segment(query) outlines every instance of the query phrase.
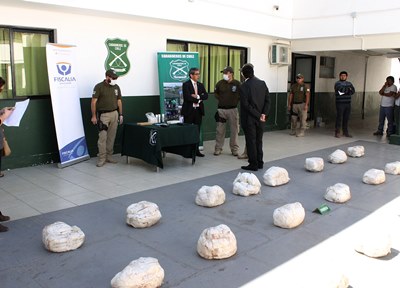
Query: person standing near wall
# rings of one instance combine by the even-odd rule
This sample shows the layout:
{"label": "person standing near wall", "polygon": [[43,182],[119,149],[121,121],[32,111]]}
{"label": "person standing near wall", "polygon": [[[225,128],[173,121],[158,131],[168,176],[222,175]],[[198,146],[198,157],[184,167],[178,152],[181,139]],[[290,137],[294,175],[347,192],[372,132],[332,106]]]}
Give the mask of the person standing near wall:
{"label": "person standing near wall", "polygon": [[355,88],[351,82],[347,81],[348,73],[345,71],[341,71],[339,74],[339,78],[340,80],[336,82],[334,86],[336,102],[336,113],[335,136],[336,138],[340,138],[340,129],[342,129],[343,135],[346,137],[352,137],[348,131],[348,121],[350,116],[351,110],[351,97],[355,92]]}
{"label": "person standing near wall", "polygon": [[240,88],[240,103],[241,111],[240,115],[241,123],[245,136],[249,166],[241,166],[242,169],[247,170],[256,171],[263,168],[263,142],[262,144],[263,136],[263,127],[267,119],[270,107],[270,100],[268,87],[265,82],[254,76],[254,69],[252,64],[245,64],[241,70],[242,74],[245,79]]}
{"label": "person standing near wall", "polygon": [[112,158],[115,139],[118,125],[123,123],[122,104],[122,99],[120,87],[116,83],[118,76],[113,69],[108,69],[105,74],[106,78],[95,86],[92,94],[91,109],[92,114],[91,121],[93,124],[98,126],[99,133],[98,140],[98,160],[96,166],[101,168],[106,162],[111,163],[117,163],[117,161]]}
{"label": "person standing near wall", "polygon": [[[0,177],[4,177],[4,175],[1,171],[1,162],[3,146],[3,140],[4,136],[3,127],[1,127],[3,123],[3,121],[9,117],[13,110],[13,108],[11,107],[6,107],[0,110]],[[0,222],[2,222],[10,220],[10,217],[8,216],[3,215],[0,210]],[[5,85],[5,81],[1,76],[0,78],[0,94],[3,90]],[[8,227],[5,226],[0,224],[0,232],[4,232],[8,231]]]}
{"label": "person standing near wall", "polygon": [[[394,118],[395,134],[400,135],[400,99],[400,86],[399,89],[397,93],[396,94],[395,98],[394,113]],[[400,78],[399,79],[400,81]]]}
{"label": "person standing near wall", "polygon": [[[288,110],[291,114],[291,130],[290,135],[295,135],[298,137],[302,137],[305,135],[305,131],[307,123],[307,115],[310,99],[310,86],[304,83],[304,76],[300,73],[296,75],[296,82],[291,87],[288,99]],[[300,131],[301,132],[297,133],[297,120],[298,116],[300,119]]]}
{"label": "person standing near wall", "polygon": [[234,79],[234,72],[232,67],[226,66],[221,72],[223,75],[223,79],[217,82],[214,92],[215,92],[215,96],[218,102],[218,108],[215,116],[216,120],[216,141],[214,155],[218,156],[222,153],[225,138],[226,126],[226,122],[229,122],[230,128],[230,147],[232,155],[238,156],[239,145],[238,144],[239,122],[239,115],[237,107],[240,98],[239,95],[240,82]]}
{"label": "person standing near wall", "polygon": [[[181,113],[184,118],[184,123],[189,123],[198,125],[199,133],[202,120],[202,118],[205,114],[204,105],[203,101],[208,99],[208,95],[203,84],[198,81],[200,77],[200,70],[197,68],[190,68],[189,73],[190,79],[183,83],[182,87],[183,97],[183,102],[182,106]],[[196,156],[201,157],[205,156],[199,150],[197,145]]]}
{"label": "person standing near wall", "polygon": [[387,132],[387,137],[394,133],[393,126],[394,106],[395,98],[397,94],[397,88],[394,84],[394,76],[387,76],[386,81],[378,93],[382,96],[381,97],[379,116],[379,122],[377,131],[375,131],[372,135],[379,136],[383,135],[384,123],[386,118],[388,123]]}

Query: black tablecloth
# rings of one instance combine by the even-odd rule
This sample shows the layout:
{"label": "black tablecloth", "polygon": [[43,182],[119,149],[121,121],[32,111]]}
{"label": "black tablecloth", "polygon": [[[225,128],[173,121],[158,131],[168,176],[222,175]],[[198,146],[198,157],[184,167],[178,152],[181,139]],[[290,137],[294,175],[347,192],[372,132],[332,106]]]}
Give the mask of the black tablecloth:
{"label": "black tablecloth", "polygon": [[122,148],[121,155],[124,155],[141,159],[150,164],[163,168],[162,151],[180,155],[186,158],[192,158],[192,163],[195,163],[196,151],[196,146],[199,141],[199,137],[198,126],[191,124],[186,124],[180,125],[174,124],[167,127],[162,127],[154,125],[144,126],[137,125],[136,123],[128,123],[123,125]]}

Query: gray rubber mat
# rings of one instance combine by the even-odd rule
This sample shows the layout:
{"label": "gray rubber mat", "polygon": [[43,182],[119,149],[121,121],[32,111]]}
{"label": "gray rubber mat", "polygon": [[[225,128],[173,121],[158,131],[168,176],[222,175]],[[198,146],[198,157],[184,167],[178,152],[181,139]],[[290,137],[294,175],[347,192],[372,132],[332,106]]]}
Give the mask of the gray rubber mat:
{"label": "gray rubber mat", "polygon": [[[263,170],[255,172],[261,183],[264,171],[273,165],[287,168],[291,180],[288,184],[278,187],[263,186],[260,195],[243,197],[232,194],[232,183],[240,170],[235,170],[220,174],[89,204],[6,223],[11,231],[0,234],[0,288],[41,287],[80,287],[110,287],[110,280],[131,261],[140,257],[156,257],[165,271],[164,287],[238,287],[272,269],[349,226],[400,195],[400,176],[386,175],[386,183],[377,186],[362,184],[362,175],[370,168],[383,169],[386,163],[400,160],[399,146],[360,141],[266,163]],[[238,252],[233,257],[223,260],[205,260],[198,256],[196,250],[197,241],[203,229],[224,223],[229,226],[237,238]],[[66,253],[53,253],[46,251],[41,241],[43,227],[58,220],[80,227],[86,235],[86,241],[80,249]],[[129,205],[143,200],[154,202],[159,206],[163,217],[155,226],[144,229],[136,229],[125,224],[125,211]],[[274,209],[288,203],[300,201],[306,210],[306,218],[301,226],[290,230],[274,227],[272,216]],[[226,202],[222,206],[211,208],[198,207],[194,202],[197,190],[204,185],[220,185],[226,193]],[[325,188],[338,182],[345,183],[351,187],[352,199],[345,204],[333,204],[324,200]],[[344,150],[353,145],[364,145],[367,154],[361,158],[349,158],[345,164],[332,164],[327,162],[327,156],[338,148]],[[318,173],[307,172],[303,167],[306,157],[321,157],[325,159],[325,171]],[[311,212],[325,202],[332,210],[329,214],[321,215]]]}

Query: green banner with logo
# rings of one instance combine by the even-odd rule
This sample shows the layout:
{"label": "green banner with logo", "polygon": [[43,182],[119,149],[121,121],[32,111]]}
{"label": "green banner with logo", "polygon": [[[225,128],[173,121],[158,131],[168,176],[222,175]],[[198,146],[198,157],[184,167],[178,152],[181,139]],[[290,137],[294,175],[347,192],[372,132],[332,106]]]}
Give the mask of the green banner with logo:
{"label": "green banner with logo", "polygon": [[130,62],[128,58],[127,51],[130,43],[126,40],[124,40],[117,38],[114,39],[107,39],[105,42],[106,48],[107,46],[108,53],[107,57],[105,61],[105,70],[112,69],[115,71],[118,76],[123,76],[127,74],[130,68]]}
{"label": "green banner with logo", "polygon": [[160,108],[161,114],[164,114],[165,121],[170,121],[179,120],[180,112],[183,102],[182,83],[189,79],[189,72],[190,68],[195,67],[199,68],[199,58],[197,52],[157,52],[158,62],[159,83],[160,97]]}

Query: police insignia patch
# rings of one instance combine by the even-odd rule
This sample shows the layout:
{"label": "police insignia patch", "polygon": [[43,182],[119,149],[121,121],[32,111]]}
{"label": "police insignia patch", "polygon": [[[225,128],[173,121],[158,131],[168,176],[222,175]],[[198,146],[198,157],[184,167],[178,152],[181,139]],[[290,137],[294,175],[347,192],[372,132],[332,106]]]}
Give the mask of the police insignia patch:
{"label": "police insignia patch", "polygon": [[149,143],[151,146],[155,146],[157,142],[157,130],[151,130],[150,132]]}
{"label": "police insignia patch", "polygon": [[105,61],[105,70],[112,69],[115,71],[118,76],[122,76],[128,73],[130,66],[130,62],[127,55],[127,51],[130,43],[126,40],[124,40],[117,38],[114,39],[107,39],[105,42],[108,52],[107,57]]}
{"label": "police insignia patch", "polygon": [[179,60],[174,60],[170,62],[170,77],[175,80],[182,81],[183,81],[189,78],[189,65],[188,61],[177,59]]}

